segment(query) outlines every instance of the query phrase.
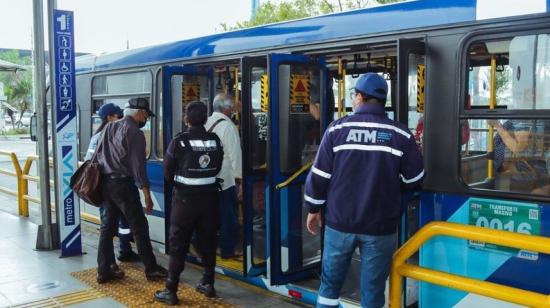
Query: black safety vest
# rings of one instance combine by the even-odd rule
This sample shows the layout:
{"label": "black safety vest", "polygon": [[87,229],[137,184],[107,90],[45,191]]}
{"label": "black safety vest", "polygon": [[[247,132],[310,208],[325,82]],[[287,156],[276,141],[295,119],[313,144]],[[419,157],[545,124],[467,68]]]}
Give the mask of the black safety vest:
{"label": "black safety vest", "polygon": [[174,140],[174,157],[177,162],[177,168],[174,174],[174,179],[175,187],[187,192],[197,192],[218,191],[219,183],[216,177],[221,169],[224,155],[222,143],[216,134],[204,131],[179,133]]}

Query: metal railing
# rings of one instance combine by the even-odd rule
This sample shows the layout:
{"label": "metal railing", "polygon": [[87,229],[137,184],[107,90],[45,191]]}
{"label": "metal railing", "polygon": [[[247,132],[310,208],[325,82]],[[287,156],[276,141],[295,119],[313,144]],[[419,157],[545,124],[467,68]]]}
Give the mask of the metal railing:
{"label": "metal railing", "polygon": [[[22,206],[28,214],[28,207],[29,201],[39,204],[41,203],[40,197],[34,197],[28,194],[28,182],[31,181],[37,183],[41,180],[39,176],[30,175],[31,168],[34,161],[37,161],[39,157],[36,155],[29,155],[26,160],[24,166],[22,170],[21,179],[21,193],[17,198],[21,200]],[[49,162],[49,167],[53,166],[53,161],[50,157]],[[51,187],[54,185],[54,181],[50,180],[49,186]],[[51,203],[53,210],[55,207],[55,203]]]}
{"label": "metal railing", "polygon": [[498,284],[420,267],[405,263],[427,241],[436,236],[446,236],[495,244],[520,249],[550,254],[550,238],[516,233],[447,222],[433,222],[428,224],[414,235],[394,253],[390,277],[390,308],[401,307],[403,276],[442,286],[522,305],[533,307],[550,307],[550,295],[543,294]]}
{"label": "metal railing", "polygon": [[23,216],[28,217],[28,206],[25,211],[22,205],[21,200],[19,197],[21,194],[21,176],[22,172],[17,156],[14,152],[5,151],[0,149],[0,156],[5,156],[10,157],[13,166],[13,170],[11,170],[0,168],[0,174],[8,175],[16,178],[17,184],[17,192],[7,187],[0,186],[0,192],[17,197],[18,197],[18,209],[19,215]]}
{"label": "metal railing", "polygon": [[[29,195],[29,181],[32,182],[39,183],[40,179],[40,175],[32,175],[30,174],[33,162],[37,161],[39,157],[36,155],[29,155],[26,160],[22,169],[16,154],[12,152],[0,150],[0,156],[5,156],[10,157],[14,168],[14,171],[0,168],[0,174],[3,174],[15,177],[17,181],[17,191],[4,187],[0,186],[0,193],[3,193],[17,197],[18,205],[18,212],[20,216],[27,217],[29,216],[29,201],[38,204],[42,203],[41,202],[40,198],[35,196]],[[80,215],[83,220],[98,224],[100,223],[99,217],[83,212]],[[49,158],[49,167],[53,166],[53,159]],[[53,188],[54,181],[50,180],[49,186]],[[52,202],[52,210],[55,210],[55,204]],[[79,161],[79,166],[82,164]]]}

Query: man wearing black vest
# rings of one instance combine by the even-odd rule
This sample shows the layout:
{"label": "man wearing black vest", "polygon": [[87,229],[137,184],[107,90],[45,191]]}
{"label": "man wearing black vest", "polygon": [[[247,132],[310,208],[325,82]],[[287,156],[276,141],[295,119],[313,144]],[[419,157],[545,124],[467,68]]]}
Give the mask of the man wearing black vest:
{"label": "man wearing black vest", "polygon": [[187,132],[178,134],[171,142],[164,157],[165,171],[165,181],[169,184],[173,184],[171,222],[169,234],[169,271],[165,289],[154,294],[156,300],[172,305],[178,304],[177,291],[180,275],[184,268],[184,263],[193,233],[196,232],[204,268],[203,277],[195,289],[209,297],[215,297],[214,280],[214,273],[216,261],[217,227],[219,223],[219,185],[217,176],[221,169],[223,158],[223,150],[221,142],[217,135],[206,131],[204,125],[207,120],[207,107],[201,102],[192,102],[187,106],[184,120],[188,128]]}

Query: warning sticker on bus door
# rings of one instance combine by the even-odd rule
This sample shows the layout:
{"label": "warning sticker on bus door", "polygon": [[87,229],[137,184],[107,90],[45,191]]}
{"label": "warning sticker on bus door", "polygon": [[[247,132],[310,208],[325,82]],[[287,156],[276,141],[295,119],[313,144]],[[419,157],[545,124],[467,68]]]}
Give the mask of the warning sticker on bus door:
{"label": "warning sticker on bus door", "polygon": [[[504,201],[500,200],[491,200],[475,198],[469,199],[469,224],[475,226],[520,233],[532,235],[540,235],[541,224],[540,221],[540,209],[538,205],[534,204]],[[469,246],[474,248],[509,254],[525,259],[534,260],[538,260],[538,253],[524,250],[496,245],[494,244],[469,240]]]}
{"label": "warning sticker on bus door", "polygon": [[290,113],[309,113],[310,95],[309,75],[305,75],[291,74],[290,95]]}
{"label": "warning sticker on bus door", "polygon": [[184,83],[182,89],[183,93],[182,98],[182,102],[184,106],[193,101],[199,101],[200,97],[200,85],[197,83]]}

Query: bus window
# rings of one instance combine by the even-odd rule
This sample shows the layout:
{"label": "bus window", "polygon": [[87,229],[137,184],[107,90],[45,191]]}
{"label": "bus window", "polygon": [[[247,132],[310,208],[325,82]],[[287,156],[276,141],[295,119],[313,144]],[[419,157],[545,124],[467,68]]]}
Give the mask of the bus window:
{"label": "bus window", "polygon": [[250,145],[252,153],[252,169],[254,170],[265,169],[266,163],[266,154],[268,133],[267,100],[267,70],[263,67],[253,67],[251,73],[251,107],[252,111],[250,120],[251,124],[251,134]]}
{"label": "bus window", "polygon": [[320,100],[320,72],[301,66],[280,65],[279,70],[279,111],[280,123],[279,132],[280,136],[279,141],[281,145],[280,150],[280,159],[281,171],[287,173],[291,173],[296,171],[306,164],[313,161],[317,150],[321,140],[321,122],[310,113],[310,104],[319,104]]}
{"label": "bus window", "polygon": [[[461,175],[464,182],[471,187],[529,194],[550,195],[550,118],[542,113],[535,118],[528,111],[550,109],[550,42],[548,34],[537,35],[518,36],[503,40],[474,42],[468,49],[467,93],[461,123]],[[496,117],[488,118],[467,119],[469,115],[477,113],[479,109],[490,109]],[[466,124],[468,129],[463,129]]]}
{"label": "bus window", "polygon": [[[94,116],[103,103],[110,102],[115,104],[123,109],[128,100],[135,97],[143,97],[150,101],[152,88],[152,78],[150,72],[135,72],[131,73],[99,76],[94,77],[92,81],[92,108]],[[141,129],[144,132],[146,141],[146,154],[149,158],[151,147],[151,120],[148,120],[146,126]],[[92,119],[92,135],[102,120]]]}

